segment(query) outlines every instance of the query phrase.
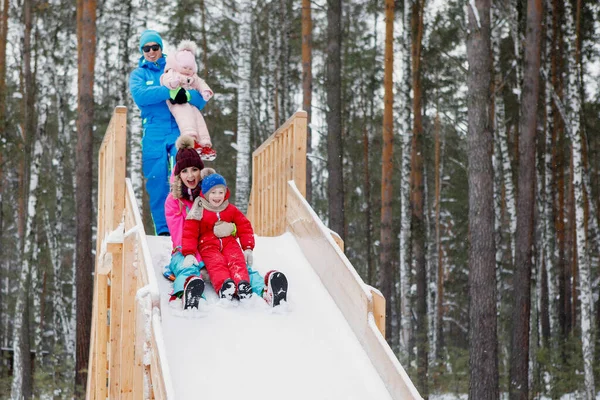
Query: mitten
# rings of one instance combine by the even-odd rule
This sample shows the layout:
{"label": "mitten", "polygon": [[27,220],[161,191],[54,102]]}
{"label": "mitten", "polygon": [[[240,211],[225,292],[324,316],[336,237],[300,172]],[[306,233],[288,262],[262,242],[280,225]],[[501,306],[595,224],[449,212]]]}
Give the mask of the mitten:
{"label": "mitten", "polygon": [[216,222],[214,227],[213,232],[218,238],[221,238],[229,236],[235,236],[236,230],[236,226],[234,223],[222,221],[217,221],[219,222]]}
{"label": "mitten", "polygon": [[193,255],[186,255],[183,262],[183,268],[188,268],[198,263],[196,257]]}
{"label": "mitten", "polygon": [[250,249],[246,249],[245,251],[244,249],[244,254],[246,263],[248,266],[252,266],[253,264],[253,251]]}
{"label": "mitten", "polygon": [[[177,89],[179,90],[175,89],[170,90],[171,100],[170,100],[172,104],[184,104],[188,102],[191,97],[191,95],[183,88],[182,88]],[[173,91],[176,91],[175,95],[173,96]]]}
{"label": "mitten", "polygon": [[175,89],[170,89],[169,92],[170,97],[169,100],[171,103],[172,104],[176,104],[176,103],[175,99],[179,90],[179,88],[173,88]]}

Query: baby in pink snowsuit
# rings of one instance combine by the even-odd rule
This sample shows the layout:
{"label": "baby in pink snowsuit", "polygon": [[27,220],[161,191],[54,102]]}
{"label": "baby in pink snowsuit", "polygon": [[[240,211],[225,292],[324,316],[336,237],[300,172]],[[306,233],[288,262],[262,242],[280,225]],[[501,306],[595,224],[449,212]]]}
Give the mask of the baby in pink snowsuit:
{"label": "baby in pink snowsuit", "polygon": [[[190,41],[182,41],[179,45],[177,51],[173,57],[167,57],[165,71],[160,80],[161,84],[173,90],[174,89],[182,88],[186,90],[195,89],[201,94],[204,100],[208,101],[214,94],[206,82],[197,75],[198,67],[195,59],[196,45]],[[202,159],[209,160],[214,160],[216,153],[212,147],[211,139],[204,119],[200,111],[194,106],[187,102],[183,104],[173,104],[167,99],[167,104],[178,125],[181,135],[188,135],[193,137],[196,144],[195,146]]]}

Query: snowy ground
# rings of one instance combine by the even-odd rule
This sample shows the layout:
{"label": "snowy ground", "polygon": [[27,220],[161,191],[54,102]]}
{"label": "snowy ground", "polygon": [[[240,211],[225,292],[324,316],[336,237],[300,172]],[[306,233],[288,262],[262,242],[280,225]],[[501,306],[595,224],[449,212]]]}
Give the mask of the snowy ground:
{"label": "snowy ground", "polygon": [[257,237],[254,261],[255,268],[263,274],[271,269],[279,269],[285,273],[289,281],[288,303],[277,309],[271,309],[259,298],[244,304],[219,301],[209,284],[207,291],[207,301],[201,302],[199,311],[183,311],[168,304],[169,283],[161,275],[162,267],[168,263],[171,248],[170,239],[149,236],[148,240],[161,292],[162,323],[172,382],[178,399],[205,399],[242,398],[246,400],[280,398],[288,400],[324,399],[392,399],[348,324],[323,285],[302,254],[291,233],[273,238]]}

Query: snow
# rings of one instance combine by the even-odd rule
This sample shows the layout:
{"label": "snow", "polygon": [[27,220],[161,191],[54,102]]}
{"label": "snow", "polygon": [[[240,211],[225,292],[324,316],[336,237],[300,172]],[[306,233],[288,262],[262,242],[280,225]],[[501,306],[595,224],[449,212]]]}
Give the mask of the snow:
{"label": "snow", "polygon": [[475,18],[478,28],[481,29],[481,25],[480,18],[477,7],[474,0],[469,0],[469,4],[471,8]]}
{"label": "snow", "polygon": [[219,300],[209,284],[206,290],[207,301],[201,301],[199,310],[182,310],[179,305],[169,304],[170,283],[162,277],[162,269],[169,261],[171,246],[169,238],[148,236],[148,242],[159,285],[163,335],[172,383],[177,399],[207,399],[220,398],[229,391],[236,397],[238,392],[247,400],[283,397],[289,400],[300,399],[391,399],[390,395],[355,335],[316,274],[302,253],[291,232],[277,237],[257,237],[254,255],[255,267],[262,275],[273,268],[285,273],[289,282],[288,303],[274,309],[268,307],[264,300],[255,297],[243,303]]}

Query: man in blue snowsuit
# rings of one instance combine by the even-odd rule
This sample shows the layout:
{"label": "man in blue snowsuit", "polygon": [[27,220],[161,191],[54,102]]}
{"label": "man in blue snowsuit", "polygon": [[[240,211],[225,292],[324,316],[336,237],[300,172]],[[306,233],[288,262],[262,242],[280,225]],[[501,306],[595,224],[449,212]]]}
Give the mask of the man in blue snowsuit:
{"label": "man in blue snowsuit", "polygon": [[175,143],[179,135],[179,129],[174,118],[167,107],[166,101],[168,100],[175,104],[181,104],[189,102],[201,111],[204,107],[206,102],[198,91],[194,90],[187,91],[182,88],[172,90],[160,84],[160,78],[164,71],[167,56],[162,54],[163,46],[162,38],[157,31],[147,30],[141,34],[139,46],[142,57],[140,57],[138,66],[130,75],[129,86],[134,101],[141,111],[143,131],[142,146],[142,168],[150,201],[150,208],[155,227],[156,234],[169,236],[169,233],[164,212],[164,204],[170,190],[169,179],[171,168],[177,152]]}

